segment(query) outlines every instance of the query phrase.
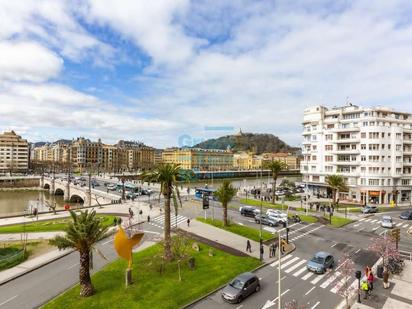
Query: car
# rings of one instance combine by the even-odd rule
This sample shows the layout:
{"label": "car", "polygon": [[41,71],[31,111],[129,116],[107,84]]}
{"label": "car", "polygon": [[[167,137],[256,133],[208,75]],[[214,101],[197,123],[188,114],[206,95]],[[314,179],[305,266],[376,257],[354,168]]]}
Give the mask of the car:
{"label": "car", "polygon": [[108,182],[104,182],[104,186],[106,187],[110,185],[110,183]]}
{"label": "car", "polygon": [[284,213],[279,210],[273,209],[269,209],[266,211],[266,215],[270,216],[271,215],[278,215],[278,216],[286,218],[287,216],[288,215]]}
{"label": "car", "polygon": [[405,210],[407,211],[402,212],[400,216],[401,219],[406,220],[412,220],[412,210]]}
{"label": "car", "polygon": [[255,216],[255,222],[258,224],[260,224],[260,221],[263,225],[267,225],[273,227],[277,225],[278,225],[279,221],[275,219],[272,217],[262,214],[263,215],[259,214]]}
{"label": "car", "polygon": [[279,223],[280,223],[285,226],[286,226],[288,220],[287,216],[285,216],[282,214],[274,213],[270,213],[268,216],[274,220],[275,220]]}
{"label": "car", "polygon": [[386,228],[393,228],[394,225],[391,217],[389,216],[383,216],[381,220],[381,227]]}
{"label": "car", "polygon": [[154,192],[150,189],[142,189],[141,192],[142,195],[150,195]]}
{"label": "car", "polygon": [[318,274],[323,274],[329,269],[333,268],[334,264],[335,263],[334,258],[330,253],[322,251],[316,253],[312,259],[307,262],[307,268],[308,270]]}
{"label": "car", "polygon": [[108,190],[115,191],[116,189],[116,185],[115,185],[111,184],[113,185],[108,185],[107,188]]}
{"label": "car", "polygon": [[244,299],[253,293],[260,291],[260,282],[257,276],[251,272],[247,272],[239,275],[230,282],[222,291],[221,295],[224,300],[230,303],[240,303]]}
{"label": "car", "polygon": [[362,212],[363,214],[376,213],[378,212],[378,207],[376,206],[369,205],[365,206],[362,210]]}
{"label": "car", "polygon": [[261,212],[257,209],[253,207],[249,206],[241,206],[239,210],[241,214],[242,215],[248,217],[254,217]]}

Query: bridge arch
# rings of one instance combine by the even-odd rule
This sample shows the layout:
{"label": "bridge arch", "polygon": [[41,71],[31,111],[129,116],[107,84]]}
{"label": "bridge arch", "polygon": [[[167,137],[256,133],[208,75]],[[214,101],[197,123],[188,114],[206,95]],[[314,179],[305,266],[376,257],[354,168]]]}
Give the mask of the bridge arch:
{"label": "bridge arch", "polygon": [[43,187],[43,189],[45,189],[49,190],[50,189],[50,185],[47,183],[45,183]]}
{"label": "bridge arch", "polygon": [[63,189],[59,188],[58,187],[55,191],[55,195],[62,195],[63,197],[64,193]]}
{"label": "bridge arch", "polygon": [[70,202],[73,203],[77,203],[84,204],[85,200],[83,198],[76,194],[73,194],[70,198]]}

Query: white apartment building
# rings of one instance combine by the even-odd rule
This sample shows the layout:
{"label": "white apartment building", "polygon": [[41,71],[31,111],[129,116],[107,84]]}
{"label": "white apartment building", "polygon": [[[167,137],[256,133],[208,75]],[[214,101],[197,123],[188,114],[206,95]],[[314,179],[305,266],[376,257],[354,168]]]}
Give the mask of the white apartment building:
{"label": "white apartment building", "polygon": [[29,158],[29,145],[27,140],[23,139],[13,131],[8,132],[4,132],[3,134],[0,134],[0,173],[12,172],[24,172],[28,170]]}
{"label": "white apartment building", "polygon": [[342,107],[328,108],[324,106],[316,106],[305,109],[303,123],[303,141],[301,169],[303,177],[311,194],[332,195],[325,182],[327,175],[338,174],[344,176],[350,192],[340,192],[340,198],[361,203],[389,203],[393,200],[398,203],[411,201],[412,189],[412,115],[408,113],[398,112],[385,107],[365,108],[349,104]]}

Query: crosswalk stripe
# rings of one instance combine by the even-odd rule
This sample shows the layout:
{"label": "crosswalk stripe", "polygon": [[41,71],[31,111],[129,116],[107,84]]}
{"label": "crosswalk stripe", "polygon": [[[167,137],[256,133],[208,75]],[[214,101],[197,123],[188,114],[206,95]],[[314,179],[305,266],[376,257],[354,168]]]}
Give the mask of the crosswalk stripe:
{"label": "crosswalk stripe", "polygon": [[401,227],[406,228],[410,225],[406,224]]}
{"label": "crosswalk stripe", "polygon": [[297,261],[298,259],[299,261],[299,257],[294,257],[293,259],[288,261],[283,264],[281,264],[281,268],[282,270],[289,265]]}
{"label": "crosswalk stripe", "polygon": [[320,285],[321,288],[325,288],[333,282],[340,274],[340,272],[334,272],[336,273],[332,273],[334,274],[328,278],[325,282]]}
{"label": "crosswalk stripe", "polygon": [[344,285],[348,278],[342,278],[339,282],[335,284],[335,285],[330,291],[335,294],[336,294],[340,287],[342,287]]}
{"label": "crosswalk stripe", "polygon": [[365,222],[370,222],[372,220],[370,219],[366,219]]}
{"label": "crosswalk stripe", "polygon": [[398,227],[400,226],[404,223],[399,223],[395,225]]}
{"label": "crosswalk stripe", "polygon": [[374,231],[378,229],[379,227],[380,226],[373,228],[372,231]]}
{"label": "crosswalk stripe", "polygon": [[301,279],[305,281],[306,280],[312,276],[313,275],[315,274],[312,272],[308,272],[306,275],[301,278]]}
{"label": "crosswalk stripe", "polygon": [[295,277],[297,277],[307,270],[307,266],[306,265],[299,270],[292,275]]}
{"label": "crosswalk stripe", "polygon": [[379,220],[372,220],[371,223],[374,223],[378,221]]}
{"label": "crosswalk stripe", "polygon": [[306,260],[302,260],[300,261],[291,267],[286,270],[285,269],[285,273],[289,273],[294,270],[300,266],[304,263],[306,262]]}
{"label": "crosswalk stripe", "polygon": [[321,274],[323,275],[318,275],[316,278],[311,281],[311,283],[315,285],[316,284],[325,277],[326,274]]}
{"label": "crosswalk stripe", "polygon": [[365,218],[363,218],[358,221],[361,222],[365,220]]}
{"label": "crosswalk stripe", "polygon": [[[282,262],[292,257],[294,255],[290,254],[286,256],[282,258],[281,257],[281,262]],[[271,264],[269,265],[272,267],[274,267],[278,265],[279,261],[277,260]]]}

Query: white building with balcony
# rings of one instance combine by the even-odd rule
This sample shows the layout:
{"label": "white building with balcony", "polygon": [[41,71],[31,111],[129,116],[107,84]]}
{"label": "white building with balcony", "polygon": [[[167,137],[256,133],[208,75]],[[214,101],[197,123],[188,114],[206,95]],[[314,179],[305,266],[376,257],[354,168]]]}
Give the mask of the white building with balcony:
{"label": "white building with balcony", "polygon": [[331,193],[325,182],[328,175],[338,174],[344,176],[350,192],[340,192],[340,199],[350,200],[361,203],[389,203],[393,200],[397,203],[412,201],[412,115],[409,113],[393,111],[392,109],[382,107],[372,108],[365,108],[349,104],[342,107],[328,108],[324,106],[316,106],[305,109],[303,123],[303,140],[301,169],[303,180],[307,185],[309,192],[315,195],[330,196]]}

